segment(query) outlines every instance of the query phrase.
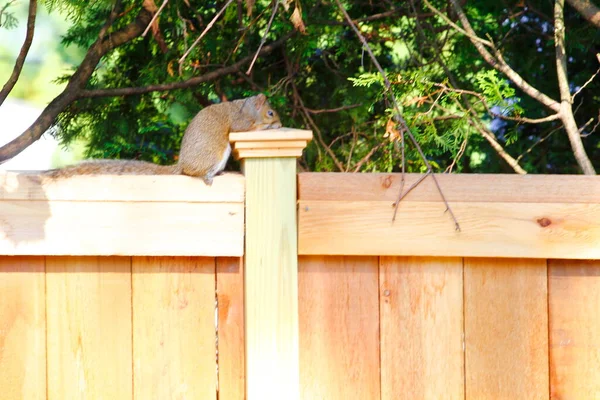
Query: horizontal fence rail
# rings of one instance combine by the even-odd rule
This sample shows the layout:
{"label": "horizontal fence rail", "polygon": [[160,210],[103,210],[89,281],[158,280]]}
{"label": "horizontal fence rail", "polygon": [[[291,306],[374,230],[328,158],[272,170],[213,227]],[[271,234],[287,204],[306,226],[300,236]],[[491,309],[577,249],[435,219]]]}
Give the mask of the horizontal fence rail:
{"label": "horizontal fence rail", "polygon": [[109,255],[214,256],[242,256],[244,243],[244,177],[240,174],[227,174],[217,177],[212,186],[208,187],[198,179],[184,176],[79,176],[54,180],[35,174],[9,173],[0,174],[0,255]]}
{"label": "horizontal fence rail", "polygon": [[[400,188],[401,174],[373,174],[301,173],[298,178],[299,194],[298,209],[299,255],[391,255],[500,257],[594,259],[600,258],[600,178],[593,176],[535,176],[495,175],[436,175],[441,187],[461,227],[461,231],[456,231],[452,220],[431,178],[426,179],[400,202],[396,219],[392,222],[395,201]],[[407,174],[406,189],[422,175]]]}

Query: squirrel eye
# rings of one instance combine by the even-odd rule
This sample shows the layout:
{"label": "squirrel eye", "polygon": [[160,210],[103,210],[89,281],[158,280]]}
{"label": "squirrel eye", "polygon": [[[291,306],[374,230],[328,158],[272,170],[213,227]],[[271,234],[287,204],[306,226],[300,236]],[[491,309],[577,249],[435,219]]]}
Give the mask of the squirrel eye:
{"label": "squirrel eye", "polygon": [[267,113],[267,114],[269,117],[273,117],[273,112],[272,110],[268,110]]}

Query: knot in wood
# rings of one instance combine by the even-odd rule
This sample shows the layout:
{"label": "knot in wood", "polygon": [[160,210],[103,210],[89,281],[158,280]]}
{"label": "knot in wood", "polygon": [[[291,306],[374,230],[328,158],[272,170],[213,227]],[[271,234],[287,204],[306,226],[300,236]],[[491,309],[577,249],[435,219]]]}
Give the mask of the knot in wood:
{"label": "knot in wood", "polygon": [[546,227],[550,225],[551,225],[552,221],[548,218],[546,217],[541,218],[537,219],[537,223],[542,227]]}
{"label": "knot in wood", "polygon": [[388,176],[383,180],[382,185],[385,188],[389,188],[391,186],[392,182],[392,177],[390,176]]}

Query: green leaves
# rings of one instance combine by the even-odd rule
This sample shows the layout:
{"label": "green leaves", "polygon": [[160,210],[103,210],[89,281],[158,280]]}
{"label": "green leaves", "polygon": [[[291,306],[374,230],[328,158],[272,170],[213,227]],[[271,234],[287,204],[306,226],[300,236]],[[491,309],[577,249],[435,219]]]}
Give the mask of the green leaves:
{"label": "green leaves", "polygon": [[523,109],[517,104],[518,100],[515,96],[515,91],[509,84],[507,80],[499,77],[497,71],[492,69],[487,70],[482,70],[475,75],[475,80],[478,87],[482,92],[485,97],[486,103],[491,106],[497,106],[501,108],[501,112],[498,114],[508,114],[520,115],[523,113]]}

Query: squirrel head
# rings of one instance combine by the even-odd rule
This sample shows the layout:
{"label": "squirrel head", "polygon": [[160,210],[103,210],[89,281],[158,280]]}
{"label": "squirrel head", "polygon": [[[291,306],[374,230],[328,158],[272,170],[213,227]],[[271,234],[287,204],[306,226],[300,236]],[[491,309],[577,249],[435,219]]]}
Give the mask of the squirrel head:
{"label": "squirrel head", "polygon": [[[249,129],[246,126],[242,129],[254,130],[261,130],[279,128],[282,126],[279,116],[276,111],[272,108],[264,94],[261,94],[245,99],[243,107],[244,113],[251,115],[253,119],[251,128]],[[245,125],[246,122],[239,121]],[[231,130],[235,130],[234,125]]]}

